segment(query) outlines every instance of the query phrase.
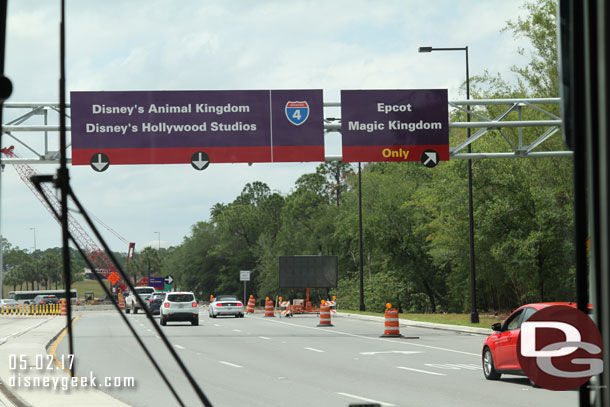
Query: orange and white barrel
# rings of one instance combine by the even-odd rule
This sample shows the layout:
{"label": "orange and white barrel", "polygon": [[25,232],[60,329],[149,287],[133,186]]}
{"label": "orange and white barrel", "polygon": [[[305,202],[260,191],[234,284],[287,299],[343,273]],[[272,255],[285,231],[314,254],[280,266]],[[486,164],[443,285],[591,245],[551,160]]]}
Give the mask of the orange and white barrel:
{"label": "orange and white barrel", "polygon": [[252,294],[250,296],[246,309],[246,313],[254,313],[255,309],[255,303],[256,301]]}
{"label": "orange and white barrel", "polygon": [[401,337],[399,329],[399,321],[398,310],[391,308],[391,304],[388,303],[386,306],[387,308],[385,312],[384,333],[381,337]]}
{"label": "orange and white barrel", "polygon": [[120,293],[119,296],[119,309],[121,310],[125,310],[125,301],[122,295]]}
{"label": "orange and white barrel", "polygon": [[333,326],[331,323],[331,316],[330,305],[327,304],[323,301],[320,307],[320,314],[319,312],[320,320],[318,326],[319,327],[329,327]]}
{"label": "orange and white barrel", "polygon": [[264,316],[267,317],[274,317],[274,305],[273,301],[268,299],[268,296],[265,302],[265,312]]}
{"label": "orange and white barrel", "polygon": [[67,316],[67,308],[65,298],[61,303],[61,316]]}

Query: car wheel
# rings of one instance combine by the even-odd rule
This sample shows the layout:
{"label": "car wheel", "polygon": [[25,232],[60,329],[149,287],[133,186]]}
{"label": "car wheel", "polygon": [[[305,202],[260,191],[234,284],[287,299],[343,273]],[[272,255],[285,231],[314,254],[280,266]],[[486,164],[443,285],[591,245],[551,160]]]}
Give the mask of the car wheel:
{"label": "car wheel", "polygon": [[127,307],[125,310],[126,314],[130,314],[130,310],[131,312],[130,308]]}
{"label": "car wheel", "polygon": [[194,326],[198,326],[199,324],[199,317],[197,316],[192,322],[191,320],[191,324]]}
{"label": "car wheel", "polygon": [[165,318],[163,318],[165,317],[161,315],[160,318],[160,325],[162,326],[166,326],[167,322]]}
{"label": "car wheel", "polygon": [[240,319],[241,318],[245,317],[244,316],[243,312],[242,314],[239,314]]}
{"label": "car wheel", "polygon": [[239,314],[235,314],[234,316],[235,318],[239,318],[241,316]]}
{"label": "car wheel", "polygon": [[483,356],[483,371],[484,375],[487,380],[497,380],[502,376],[495,369],[493,358],[491,350],[489,348],[485,348]]}
{"label": "car wheel", "polygon": [[136,314],[138,313],[138,308],[136,307],[133,308],[133,313]]}

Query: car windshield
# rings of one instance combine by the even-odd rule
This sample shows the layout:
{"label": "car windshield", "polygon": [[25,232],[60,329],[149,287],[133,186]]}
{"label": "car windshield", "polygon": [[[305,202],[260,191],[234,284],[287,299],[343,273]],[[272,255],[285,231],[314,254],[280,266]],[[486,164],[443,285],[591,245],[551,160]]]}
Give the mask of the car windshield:
{"label": "car windshield", "polygon": [[167,296],[167,300],[171,302],[190,302],[194,301],[194,296],[191,294],[170,294]]}
{"label": "car windshield", "polygon": [[[605,144],[590,144],[584,130],[605,134],[607,126],[576,124],[584,132],[576,149],[564,140],[572,122],[565,112],[579,112],[577,118],[606,117],[606,87],[580,78],[586,73],[606,74],[607,66],[581,65],[560,78],[559,60],[568,59],[557,41],[557,3],[607,4],[550,0],[401,0],[65,1],[65,24],[59,25],[61,0],[8,1],[5,56],[0,61],[0,101],[4,103],[0,136],[0,294],[34,310],[0,317],[0,348],[17,357],[16,369],[0,369],[0,382],[44,372],[19,370],[19,356],[26,355],[28,369],[53,349],[56,362],[74,357],[75,376],[135,380],[136,386],[99,386],[102,392],[52,390],[4,386],[26,405],[52,405],[50,398],[69,394],[74,405],[203,406],[197,385],[213,405],[346,406],[357,403],[386,406],[577,406],[579,391],[553,392],[532,386],[523,376],[515,347],[499,352],[500,381],[486,381],[483,348],[492,326],[526,304],[574,301],[588,290],[590,299],[608,297],[577,281],[581,251],[593,271],[606,251],[605,225],[593,222],[593,214],[607,212],[595,202],[575,204],[594,190],[578,193],[574,166],[586,165],[585,180],[602,161]],[[599,95],[599,110],[585,112],[585,103],[563,104],[562,95]],[[67,281],[75,292],[68,312],[59,305],[31,306],[64,298]],[[530,310],[496,335],[518,334]],[[576,245],[574,235],[591,231],[590,249]],[[605,42],[592,40],[600,63],[607,63]],[[586,217],[594,227],[579,227],[578,208],[593,209]],[[585,9],[601,33],[608,20]],[[65,64],[61,62],[59,27],[65,27]],[[600,158],[586,161],[579,153],[592,151]],[[570,39],[567,50],[588,51]],[[67,248],[58,219],[66,220]],[[573,76],[581,88],[564,89]],[[591,382],[607,393],[610,384]],[[608,179],[592,177],[605,187]],[[193,380],[181,372],[185,365]]]}

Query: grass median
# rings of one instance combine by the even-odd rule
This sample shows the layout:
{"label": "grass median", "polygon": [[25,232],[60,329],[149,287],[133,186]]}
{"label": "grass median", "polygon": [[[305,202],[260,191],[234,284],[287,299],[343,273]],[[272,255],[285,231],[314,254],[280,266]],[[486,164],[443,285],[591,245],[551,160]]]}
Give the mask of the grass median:
{"label": "grass median", "polygon": [[[507,316],[504,314],[498,314],[498,315],[483,313],[479,314],[479,323],[470,323],[470,314],[456,314],[452,313],[444,314],[401,313],[400,313],[398,318],[402,319],[420,322],[424,322],[453,325],[477,327],[486,328],[490,328],[493,323],[500,322]],[[337,311],[356,314],[378,316],[384,316],[384,313],[378,312],[380,313],[373,312],[353,310],[340,309]]]}

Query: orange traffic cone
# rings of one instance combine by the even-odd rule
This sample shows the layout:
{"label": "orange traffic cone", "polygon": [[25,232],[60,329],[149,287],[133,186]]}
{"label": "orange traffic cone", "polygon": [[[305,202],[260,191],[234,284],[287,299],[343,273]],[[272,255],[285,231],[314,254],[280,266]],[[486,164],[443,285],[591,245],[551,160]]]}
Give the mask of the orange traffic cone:
{"label": "orange traffic cone", "polygon": [[399,321],[398,310],[391,308],[391,303],[386,303],[385,320],[385,325],[384,334],[380,337],[401,337],[399,329]]}
{"label": "orange traffic cone", "polygon": [[254,313],[255,309],[255,303],[256,301],[252,294],[251,296],[250,294],[250,298],[249,298],[246,310],[246,313]]}
{"label": "orange traffic cone", "polygon": [[327,303],[323,300],[322,300],[320,308],[320,320],[318,326],[319,327],[330,327],[334,326],[331,323],[331,318],[330,305],[326,304]]}
{"label": "orange traffic cone", "polygon": [[269,300],[269,297],[266,297],[265,308],[265,312],[264,316],[267,317],[274,317],[274,306],[273,301]]}

